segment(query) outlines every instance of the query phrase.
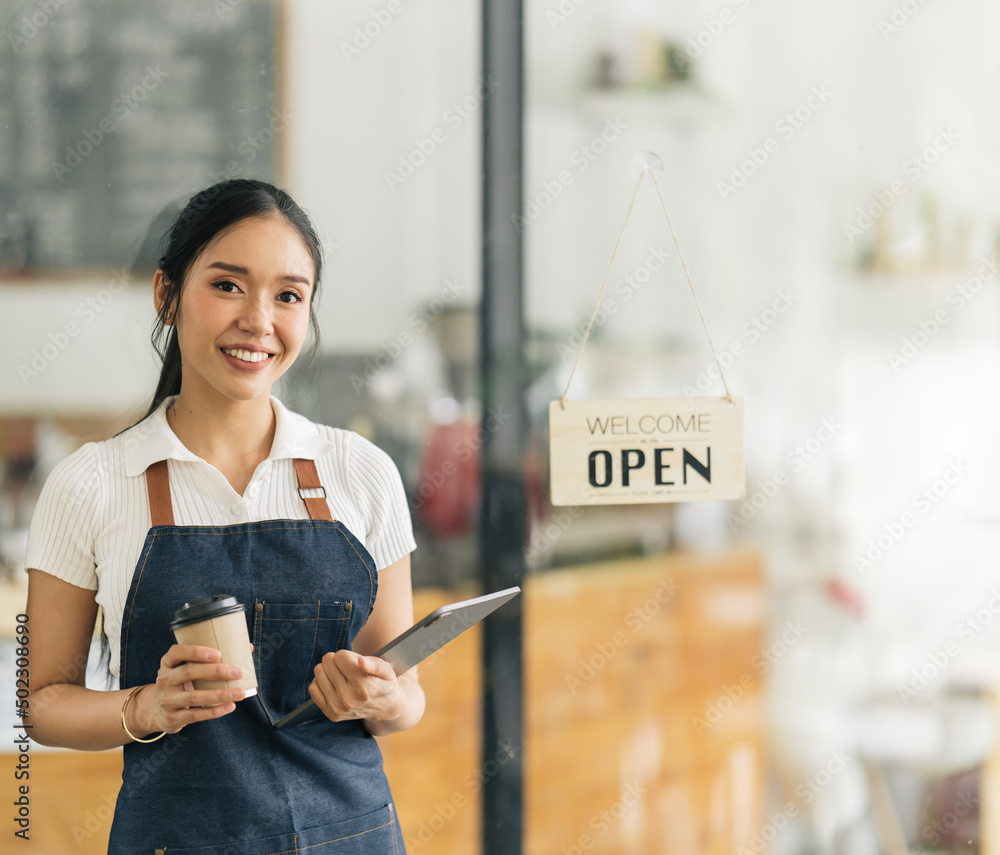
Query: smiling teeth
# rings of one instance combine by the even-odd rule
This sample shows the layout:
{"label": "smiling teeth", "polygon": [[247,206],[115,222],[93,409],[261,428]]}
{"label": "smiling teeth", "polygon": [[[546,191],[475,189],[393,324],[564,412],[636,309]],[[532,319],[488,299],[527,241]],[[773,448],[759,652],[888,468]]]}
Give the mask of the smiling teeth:
{"label": "smiling teeth", "polygon": [[261,362],[268,358],[268,354],[263,352],[252,352],[239,349],[235,350],[225,350],[222,352],[235,357],[242,361],[254,363]]}

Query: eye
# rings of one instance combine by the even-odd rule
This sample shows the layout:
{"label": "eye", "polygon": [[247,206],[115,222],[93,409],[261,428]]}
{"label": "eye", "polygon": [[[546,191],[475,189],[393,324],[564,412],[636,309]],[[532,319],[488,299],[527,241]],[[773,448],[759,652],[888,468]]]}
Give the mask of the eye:
{"label": "eye", "polygon": [[297,292],[292,290],[288,290],[281,293],[278,297],[279,300],[286,303],[299,303],[303,302],[303,297]]}
{"label": "eye", "polygon": [[216,282],[212,283],[213,287],[217,288],[227,293],[233,293],[233,289],[238,289],[238,286],[233,282],[229,280],[221,280]]}

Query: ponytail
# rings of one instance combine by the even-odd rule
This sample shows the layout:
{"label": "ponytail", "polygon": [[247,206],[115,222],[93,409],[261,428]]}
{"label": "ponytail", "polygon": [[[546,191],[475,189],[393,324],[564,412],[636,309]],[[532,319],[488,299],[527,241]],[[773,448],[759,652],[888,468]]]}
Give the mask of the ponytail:
{"label": "ponytail", "polygon": [[157,385],[150,405],[144,417],[145,418],[153,414],[166,398],[179,394],[181,386],[181,355],[177,337],[177,327],[172,325],[167,333],[167,339],[165,348],[161,346],[163,325],[160,320],[154,333],[154,346],[160,358],[162,365]]}

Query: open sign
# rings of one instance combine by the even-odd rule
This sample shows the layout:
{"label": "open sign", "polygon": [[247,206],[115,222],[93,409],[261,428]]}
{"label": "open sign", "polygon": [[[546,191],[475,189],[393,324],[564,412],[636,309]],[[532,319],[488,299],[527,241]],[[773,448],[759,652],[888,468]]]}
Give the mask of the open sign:
{"label": "open sign", "polygon": [[744,495],[743,414],[742,399],[707,398],[582,401],[550,404],[550,472],[552,503],[558,505],[675,502],[708,499],[737,499]]}

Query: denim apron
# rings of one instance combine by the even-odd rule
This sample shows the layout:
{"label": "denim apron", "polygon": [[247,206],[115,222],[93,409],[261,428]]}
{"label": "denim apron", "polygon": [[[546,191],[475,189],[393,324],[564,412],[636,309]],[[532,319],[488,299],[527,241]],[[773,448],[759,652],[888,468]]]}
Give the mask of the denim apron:
{"label": "denim apron", "polygon": [[[257,695],[237,702],[235,711],[218,719],[194,723],[151,744],[133,742],[124,746],[124,770],[110,837],[109,855],[291,855],[399,855],[405,851],[379,748],[360,720],[333,722],[324,717],[276,731],[271,725],[307,699],[314,667],[326,652],[349,647],[376,602],[377,576],[371,555],[349,530],[331,517],[313,460],[294,460],[300,494],[310,514],[310,520],[274,520],[223,526],[174,526],[167,463],[164,459],[145,471],[152,523],[133,576],[124,611],[120,652],[120,688],[155,682],[162,656],[175,640],[168,626],[174,611],[185,602],[218,594],[232,594],[245,606],[258,684]],[[321,490],[323,498],[304,496],[303,491]]]}

